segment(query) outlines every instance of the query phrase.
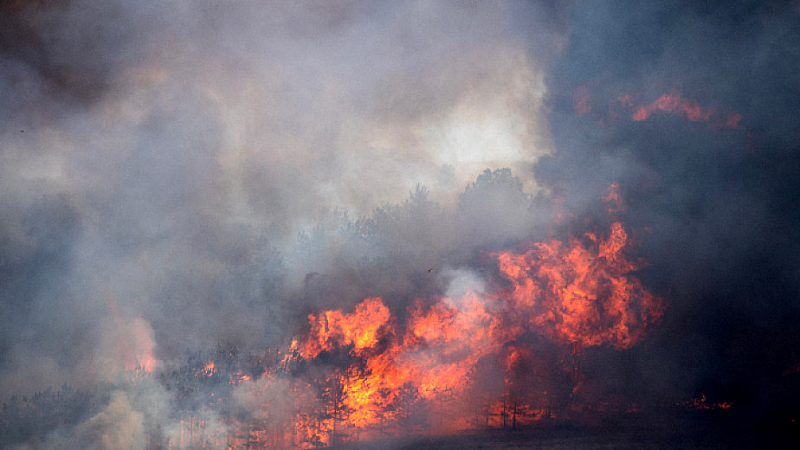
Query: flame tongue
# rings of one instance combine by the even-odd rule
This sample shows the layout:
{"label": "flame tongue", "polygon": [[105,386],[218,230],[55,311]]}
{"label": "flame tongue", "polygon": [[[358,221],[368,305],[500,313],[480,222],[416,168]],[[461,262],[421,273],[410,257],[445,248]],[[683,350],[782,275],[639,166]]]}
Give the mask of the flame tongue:
{"label": "flame tongue", "polygon": [[500,270],[504,277],[511,282],[511,288],[505,295],[513,313],[522,326],[532,331],[544,334],[554,340],[567,343],[575,343],[585,347],[607,343],[619,348],[629,348],[641,339],[650,324],[659,318],[663,311],[658,299],[644,288],[638,279],[628,275],[632,271],[638,269],[637,265],[627,259],[622,251],[627,241],[627,234],[619,221],[611,225],[611,236],[600,243],[594,234],[585,235],[594,247],[587,247],[579,239],[571,238],[569,247],[555,240],[544,243],[529,243],[529,249],[521,253],[506,251],[497,254]]}
{"label": "flame tongue", "polygon": [[357,356],[361,356],[363,352],[377,344],[379,337],[379,331],[386,325],[390,318],[389,309],[385,306],[380,298],[369,298],[357,305],[355,311],[350,314],[344,314],[340,311],[327,311],[315,316],[310,314],[309,319],[311,330],[301,350],[301,355],[308,359],[316,357],[321,351],[330,351],[337,347],[353,346],[353,351]]}

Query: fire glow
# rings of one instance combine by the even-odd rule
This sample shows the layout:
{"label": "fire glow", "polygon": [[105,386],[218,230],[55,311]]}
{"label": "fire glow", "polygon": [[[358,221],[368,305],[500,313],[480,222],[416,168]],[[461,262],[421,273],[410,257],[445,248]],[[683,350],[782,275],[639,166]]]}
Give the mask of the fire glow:
{"label": "fire glow", "polygon": [[[582,377],[569,359],[587,347],[606,345],[623,351],[639,343],[664,312],[663,300],[646,290],[633,274],[642,264],[628,259],[629,238],[621,222],[613,222],[608,233],[589,233],[564,241],[527,242],[518,248],[490,253],[500,278],[485,289],[467,288],[457,295],[415,300],[402,315],[392,311],[381,297],[366,298],[351,311],[329,310],[308,315],[308,333],[294,340],[279,362],[254,379],[239,377],[239,383],[251,382],[264,392],[280,389],[287,391],[292,400],[271,399],[257,408],[265,413],[256,432],[238,432],[239,440],[229,441],[229,449],[248,441],[249,448],[305,448],[408,434],[441,434],[484,427],[514,427],[563,413],[544,383],[536,388],[536,383],[556,372],[571,382],[567,397],[580,391]],[[536,349],[526,343],[543,338],[565,353],[559,357],[561,366],[543,375]],[[622,210],[614,186],[606,199],[610,212]],[[214,372],[214,362],[209,362],[201,371],[204,376]],[[253,424],[233,423],[234,429],[253,429]]]}
{"label": "fire glow", "polygon": [[0,5],[1,206],[0,228],[0,450],[188,450],[509,448],[795,448],[800,440],[800,188],[800,50],[800,2],[553,2],[506,0],[495,2],[113,2],[79,1],[11,1]]}
{"label": "fire glow", "polygon": [[[634,122],[641,122],[649,120],[654,113],[661,112],[684,118],[692,122],[699,122],[708,123],[709,127],[716,128],[741,129],[742,114],[733,112],[725,114],[713,106],[702,104],[691,98],[685,96],[675,89],[671,89],[650,102],[643,102],[640,96],[628,94],[620,96],[611,101],[608,106],[608,113],[612,121],[621,115],[628,118]],[[578,86],[573,93],[573,110],[576,117],[584,116],[590,113],[595,107],[596,100],[594,91],[598,86],[598,82],[588,82]],[[607,119],[603,118],[599,121],[605,124]]]}
{"label": "fire glow", "polygon": [[[714,119],[712,126],[719,128],[740,128],[741,115],[736,113],[720,117],[715,108],[706,106],[702,106],[693,100],[682,97],[678,92],[673,90],[662,95],[650,104],[639,106],[631,116],[632,120],[637,122],[647,120],[654,111],[662,111],[684,117],[689,120],[695,122],[708,122]],[[630,95],[618,99],[618,101],[629,106],[633,105]]]}

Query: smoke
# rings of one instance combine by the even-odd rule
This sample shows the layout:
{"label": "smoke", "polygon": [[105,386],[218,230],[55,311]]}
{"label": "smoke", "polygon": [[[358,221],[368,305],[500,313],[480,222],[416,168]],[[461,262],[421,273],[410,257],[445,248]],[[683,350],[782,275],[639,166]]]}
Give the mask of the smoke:
{"label": "smoke", "polygon": [[[0,10],[0,398],[66,384],[107,397],[61,437],[56,431],[47,438],[66,448],[142,448],[143,428],[160,422],[169,436],[170,404],[154,409],[118,377],[133,367],[159,371],[178,367],[187,354],[221,345],[252,349],[283,344],[303,328],[309,312],[349,306],[378,295],[401,316],[412,299],[481,288],[492,276],[484,252],[552,232],[553,222],[580,235],[584,217],[605,221],[598,199],[613,182],[619,184],[627,222],[649,266],[640,272],[644,283],[667,296],[669,307],[661,327],[626,360],[610,350],[597,350],[597,394],[675,399],[704,392],[764,409],[755,392],[783,383],[780,374],[797,366],[798,282],[798,118],[798,3],[741,1],[724,8],[685,2],[451,2],[405,2],[383,5],[355,0],[322,5],[292,2],[107,2],[67,0],[52,2],[2,2]],[[273,398],[284,386],[263,385],[239,401],[252,414],[263,414],[247,398]],[[677,106],[654,107],[663,95],[678,95]],[[169,397],[152,385],[147,398]]]}
{"label": "smoke", "polygon": [[[325,219],[333,207],[361,215],[386,202],[399,202],[418,184],[426,185],[432,197],[453,199],[485,167],[525,167],[550,150],[543,112],[543,66],[527,48],[521,29],[509,19],[525,6],[511,3],[489,8],[475,4],[379,6],[353,2],[322,7],[284,2],[267,7],[248,2],[231,5],[180,2],[100,5],[88,0],[48,4],[7,4],[6,20],[13,31],[4,36],[3,71],[4,112],[3,143],[3,227],[9,308],[3,361],[42,346],[48,358],[92,352],[106,336],[94,325],[117,313],[125,323],[141,319],[153,328],[160,359],[170,359],[187,348],[214,346],[219,341],[253,345],[267,339],[265,297],[279,297],[286,258],[301,278],[314,261],[297,260],[297,235]],[[69,342],[77,350],[60,352],[52,341]],[[530,189],[535,183],[526,170],[519,171]],[[87,353],[77,367],[94,358]]]}
{"label": "smoke", "polygon": [[[544,71],[557,51],[563,30],[549,21],[563,12],[514,2],[496,4],[415,2],[401,5],[348,2],[324,5],[248,2],[64,2],[3,2],[0,47],[1,134],[0,139],[2,315],[0,319],[0,384],[4,399],[64,384],[108,397],[107,406],[95,406],[71,435],[84,448],[141,448],[142,429],[152,418],[135,397],[136,387],[119,386],[119,376],[132,369],[167,371],[188,353],[220,345],[256,348],[283,343],[301,324],[309,306],[353,303],[366,291],[386,291],[395,298],[435,281],[392,276],[421,262],[420,271],[442,267],[442,249],[455,246],[436,242],[454,227],[436,222],[442,203],[452,208],[465,186],[486,168],[513,167],[527,193],[539,189],[528,168],[552,149],[544,111]],[[341,237],[341,226],[374,214],[374,225],[388,229],[388,242],[362,245]],[[419,186],[423,187],[402,224],[383,222],[377,207],[393,220],[397,205]],[[417,214],[427,214],[431,228],[418,243]],[[397,250],[410,242],[420,247],[391,262]],[[531,47],[527,28],[533,24],[541,43]],[[366,275],[384,272],[369,283]],[[341,221],[344,210],[354,218]]]}
{"label": "smoke", "polygon": [[642,273],[648,285],[667,293],[670,304],[663,325],[647,344],[633,351],[633,365],[611,359],[593,375],[638,398],[673,399],[688,392],[730,399],[760,424],[793,411],[790,401],[771,394],[779,389],[796,398],[797,384],[784,374],[797,364],[798,355],[792,348],[798,332],[797,269],[797,151],[800,138],[796,130],[799,77],[790,67],[800,58],[796,6],[785,2],[740,2],[724,7],[676,2],[644,2],[632,7],[621,2],[597,2],[572,9],[569,44],[547,78],[555,152],[535,166],[536,180],[562,193],[566,211],[586,210],[596,190],[617,181],[627,208],[627,225],[640,230],[641,254],[650,264]]}

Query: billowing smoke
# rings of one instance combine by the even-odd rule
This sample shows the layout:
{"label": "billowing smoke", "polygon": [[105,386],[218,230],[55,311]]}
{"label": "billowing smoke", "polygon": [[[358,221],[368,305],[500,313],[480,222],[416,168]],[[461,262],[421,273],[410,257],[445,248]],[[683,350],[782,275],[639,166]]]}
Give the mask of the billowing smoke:
{"label": "billowing smoke", "polygon": [[[110,2],[106,1],[0,2],[0,396],[11,437],[1,443],[19,448],[136,448],[183,438],[177,409],[202,411],[203,428],[224,435],[230,423],[205,408],[210,390],[179,394],[163,374],[179,376],[186,361],[202,365],[212,349],[277,349],[309,330],[308,316],[331,309],[351,310],[364,299],[380,296],[402,326],[413,303],[507,289],[490,255],[528,240],[567,239],[611,226],[609,185],[618,188],[618,209],[642,259],[635,276],[667,305],[659,324],[641,344],[623,351],[610,345],[589,348],[578,398],[587,403],[611,398],[643,408],[677,403],[706,394],[715,402],[731,402],[754,419],[790,420],[798,414],[786,399],[797,397],[800,267],[798,129],[800,37],[798,2],[738,2],[721,8],[687,2],[394,2],[387,4],[353,1],[318,4],[291,2]],[[293,414],[284,394],[294,388],[286,379],[259,379],[230,393],[235,406],[225,413],[242,421]],[[560,390],[557,348],[545,337],[528,334],[517,342],[521,356],[511,372],[541,371],[551,393]],[[12,410],[37,392],[70,397],[72,420],[49,423]],[[487,367],[481,384],[495,393],[501,373]],[[331,367],[310,367],[306,375],[322,377]],[[531,369],[526,351],[544,361]],[[521,380],[519,390],[535,389]]]}

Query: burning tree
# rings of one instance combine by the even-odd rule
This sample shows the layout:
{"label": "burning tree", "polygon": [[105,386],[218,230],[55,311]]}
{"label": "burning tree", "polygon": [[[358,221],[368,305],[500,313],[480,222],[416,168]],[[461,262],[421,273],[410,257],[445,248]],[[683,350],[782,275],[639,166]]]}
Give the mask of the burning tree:
{"label": "burning tree", "polygon": [[[476,278],[467,271],[452,274],[451,285],[462,284],[467,287],[440,297],[418,299],[405,311],[402,322],[380,297],[366,298],[350,311],[328,310],[308,315],[309,331],[294,343],[281,364],[294,378],[306,380],[315,399],[314,406],[297,411],[293,420],[302,437],[297,444],[317,446],[408,432],[443,432],[487,426],[516,427],[544,417],[557,417],[568,413],[572,396],[581,389],[582,379],[576,359],[584,348],[603,345],[626,350],[641,340],[663,312],[663,303],[631,275],[641,264],[627,258],[628,237],[621,222],[614,221],[606,237],[594,232],[565,242],[554,239],[540,243],[528,242],[516,250],[505,250],[492,253],[502,280],[484,288],[464,279]],[[487,363],[501,366],[486,372]]]}
{"label": "burning tree", "polygon": [[[623,351],[641,341],[663,313],[663,301],[647,290],[634,274],[643,264],[629,257],[631,245],[626,230],[617,217],[624,209],[614,188],[606,198],[611,221],[608,230],[539,242],[527,241],[517,246],[482,253],[489,276],[467,269],[445,271],[446,290],[415,298],[403,307],[376,296],[365,298],[350,308],[313,310],[307,316],[307,327],[284,349],[242,353],[234,346],[219,346],[215,351],[188,355],[188,363],[172,370],[130,370],[132,385],[155,378],[173,399],[167,427],[149,420],[149,449],[226,448],[230,450],[317,448],[391,436],[446,433],[471,429],[501,428],[516,429],[544,418],[568,418],[585,382],[580,367],[581,354],[588,348],[602,346]],[[477,202],[496,186],[503,192],[520,188],[506,172],[487,172],[464,195]],[[424,190],[418,189],[411,201],[399,209],[388,209],[383,213],[401,215],[407,209],[422,208],[433,215]]]}

